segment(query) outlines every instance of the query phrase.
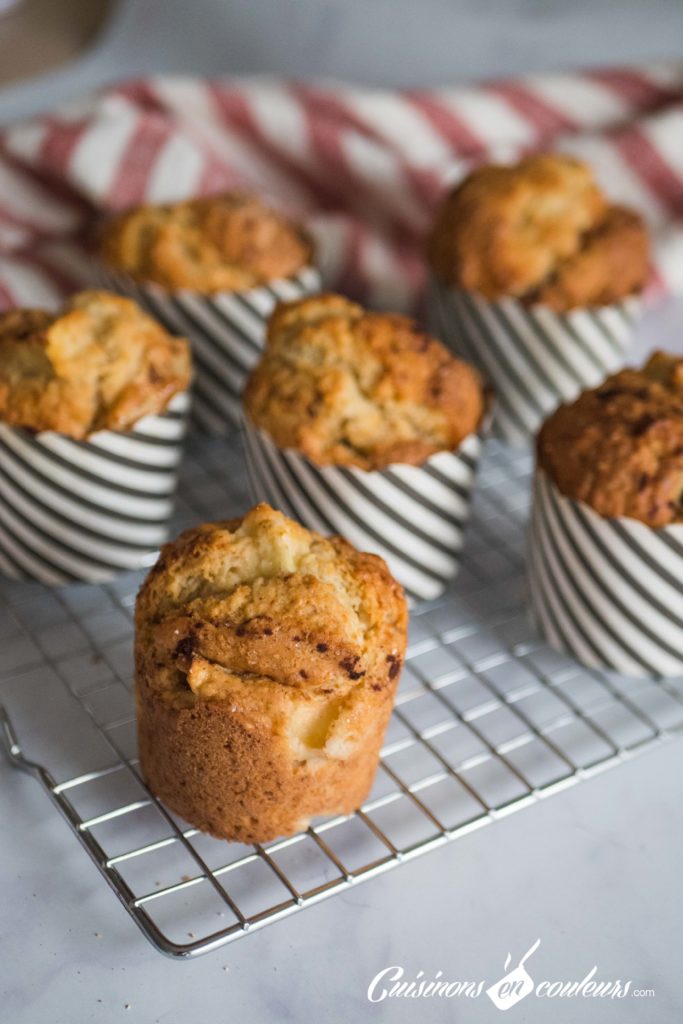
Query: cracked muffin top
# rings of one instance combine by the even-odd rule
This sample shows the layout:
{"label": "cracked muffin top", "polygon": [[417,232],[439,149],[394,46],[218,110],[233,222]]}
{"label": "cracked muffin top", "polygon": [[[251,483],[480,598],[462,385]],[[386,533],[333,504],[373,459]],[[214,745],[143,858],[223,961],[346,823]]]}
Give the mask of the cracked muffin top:
{"label": "cracked muffin top", "polygon": [[642,290],[649,272],[649,244],[647,230],[640,215],[625,207],[610,204],[600,189],[588,164],[567,156],[547,154],[530,157],[513,166],[487,165],[474,171],[448,194],[437,213],[428,243],[428,258],[437,277],[447,284],[478,293],[490,301],[513,295],[528,304],[541,303],[561,313],[575,307],[610,304]]}
{"label": "cracked muffin top", "polygon": [[262,503],[240,519],[203,525],[189,530],[162,548],[161,556],[141,588],[136,605],[136,649],[141,677],[175,706],[191,706],[195,700],[221,699],[237,682],[264,687],[263,698],[277,704],[286,694],[312,700],[323,694],[340,697],[359,687],[379,693],[394,683],[400,671],[406,645],[407,611],[403,591],[379,556],[361,553],[340,537],[323,538]]}
{"label": "cracked muffin top", "polygon": [[451,356],[445,347],[403,316],[371,312],[339,295],[325,294],[277,306],[270,320],[265,354],[249,379],[243,401],[253,423],[267,433],[279,447],[295,449],[320,465],[351,465],[366,470],[380,469],[392,463],[420,464],[440,450],[453,450],[480,425],[486,402],[477,370]]}
{"label": "cracked muffin top", "polygon": [[144,415],[162,412],[175,394],[188,388],[191,375],[189,345],[184,339],[172,337],[155,321],[141,311],[134,302],[103,291],[85,291],[72,296],[56,313],[33,309],[15,309],[0,316],[0,421],[37,432],[51,429],[80,441],[99,429],[127,431]]}
{"label": "cracked muffin top", "polygon": [[577,400],[556,410],[541,428],[537,444],[539,464],[566,497],[585,502],[603,517],[627,516],[655,528],[683,522],[683,359],[656,351],[642,369],[626,369],[606,379],[598,388],[584,392]]}
{"label": "cracked muffin top", "polygon": [[312,261],[312,244],[301,228],[253,195],[239,192],[228,193],[165,205],[143,205],[125,212],[109,221],[103,229],[100,253],[105,263],[141,282],[153,282],[169,290],[188,289],[207,294],[219,291],[246,290],[279,278],[290,277]]}

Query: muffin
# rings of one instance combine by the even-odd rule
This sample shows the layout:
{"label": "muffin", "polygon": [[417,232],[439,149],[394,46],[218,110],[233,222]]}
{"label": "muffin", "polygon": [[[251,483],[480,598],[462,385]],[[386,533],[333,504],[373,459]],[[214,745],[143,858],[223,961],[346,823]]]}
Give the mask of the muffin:
{"label": "muffin", "polygon": [[455,358],[440,344],[403,316],[370,312],[341,296],[326,294],[278,306],[268,324],[266,351],[249,380],[244,396],[248,465],[256,498],[267,500],[321,533],[341,533],[358,546],[382,555],[393,573],[414,597],[435,598],[456,573],[488,401],[476,370]]}
{"label": "muffin", "polygon": [[101,291],[85,291],[71,297],[58,312],[19,308],[0,316],[0,569],[7,575],[57,584],[72,580],[103,581],[121,571],[151,564],[167,534],[191,375],[189,345],[182,339],[173,337],[129,300]]}
{"label": "muffin", "polygon": [[196,366],[195,389],[195,416],[200,426],[212,432],[226,432],[239,421],[239,402],[247,373],[255,364],[262,348],[265,321],[278,299],[290,299],[319,290],[320,280],[313,266],[313,247],[306,233],[291,220],[267,206],[259,197],[241,192],[232,192],[161,206],[143,205],[112,218],[103,228],[100,240],[101,275],[108,285],[137,299],[170,329],[190,337]]}
{"label": "muffin", "polygon": [[380,558],[359,552],[340,537],[322,538],[262,503],[241,519],[198,526],[168,544],[140,590],[136,607],[136,700],[141,771],[150,789],[176,813],[197,828],[220,838],[245,842],[262,842],[305,829],[313,816],[350,813],[362,803],[371,787],[405,652],[408,614],[403,593]]}
{"label": "muffin", "polygon": [[495,429],[505,439],[520,443],[534,433],[547,414],[621,365],[642,291],[649,274],[649,239],[643,219],[634,210],[610,203],[596,183],[588,164],[566,156],[547,154],[530,157],[513,166],[488,165],[474,171],[446,197],[438,211],[427,245],[431,271],[430,314],[437,333],[459,354],[471,358],[494,384],[499,402]]}
{"label": "muffin", "polygon": [[561,406],[542,427],[538,437],[536,486],[532,520],[530,586],[532,608],[541,632],[552,644],[591,666],[612,668],[629,675],[673,675],[683,673],[683,359],[657,351],[641,369],[624,369],[571,404]]}
{"label": "muffin", "polygon": [[101,254],[108,265],[129,275],[139,282],[153,282],[170,291],[186,289],[208,295],[222,291],[244,291],[280,278],[290,277],[312,261],[312,245],[304,232],[289,220],[267,206],[257,196],[234,192],[161,206],[143,205],[112,219],[103,230]]}

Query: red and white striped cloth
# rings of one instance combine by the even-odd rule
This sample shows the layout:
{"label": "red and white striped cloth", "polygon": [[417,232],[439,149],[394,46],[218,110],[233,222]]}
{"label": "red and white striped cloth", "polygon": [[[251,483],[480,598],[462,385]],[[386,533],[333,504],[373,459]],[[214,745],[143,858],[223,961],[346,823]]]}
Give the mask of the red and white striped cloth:
{"label": "red and white striped cloth", "polygon": [[131,81],[30,121],[13,125],[0,133],[0,305],[52,305],[65,293],[91,283],[87,235],[98,215],[143,201],[169,201],[238,185],[257,190],[308,222],[317,240],[326,285],[350,293],[380,308],[415,309],[424,279],[423,238],[438,199],[446,187],[482,159],[509,159],[534,149],[554,147],[588,158],[610,196],[638,207],[647,216],[655,236],[655,289],[683,293],[683,65],[657,65],[540,76],[425,91],[393,91],[343,85],[307,84],[253,77],[210,81],[180,76]]}

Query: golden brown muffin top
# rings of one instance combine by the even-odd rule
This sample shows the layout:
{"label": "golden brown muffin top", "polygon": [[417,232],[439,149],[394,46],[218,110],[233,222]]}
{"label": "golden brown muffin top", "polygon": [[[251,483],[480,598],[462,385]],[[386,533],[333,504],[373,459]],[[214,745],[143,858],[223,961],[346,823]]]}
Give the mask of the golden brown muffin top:
{"label": "golden brown muffin top", "polygon": [[16,309],[0,316],[0,421],[34,431],[53,430],[79,440],[100,429],[127,431],[144,415],[163,412],[173,395],[188,388],[191,375],[189,345],[184,339],[172,337],[155,321],[141,311],[134,302],[103,291],[85,291],[72,296],[56,313],[33,309]]}
{"label": "golden brown muffin top", "polygon": [[584,392],[575,402],[559,407],[542,426],[537,443],[539,465],[566,497],[585,502],[603,517],[627,516],[655,528],[683,522],[683,359],[656,351],[642,369],[625,369],[605,380],[598,388]]}
{"label": "golden brown muffin top", "polygon": [[547,154],[527,158],[514,166],[489,165],[478,168],[450,192],[439,209],[428,243],[428,256],[434,272],[445,283],[481,294],[491,301],[510,295],[529,303],[544,303],[561,312],[579,306],[601,305],[619,300],[642,289],[648,276],[649,246],[647,230],[639,214],[622,207],[610,205],[595,181],[588,164],[566,156]]}
{"label": "golden brown muffin top", "polygon": [[451,356],[439,342],[419,330],[413,321],[398,315],[366,312],[362,307],[339,295],[325,294],[279,305],[270,319],[264,356],[250,377],[243,400],[253,424],[267,432],[279,447],[299,450],[317,464],[352,465],[370,471],[395,463],[419,464],[439,450],[455,450],[463,439],[478,428],[484,411],[484,397],[479,376],[473,368]]}
{"label": "golden brown muffin top", "polygon": [[108,265],[142,282],[154,282],[169,290],[188,289],[203,293],[245,290],[279,278],[288,278],[312,261],[312,245],[305,233],[292,222],[266,205],[256,196],[239,192],[228,192],[223,194],[160,206],[144,205],[130,210],[110,220],[104,229],[101,242],[101,256]]}
{"label": "golden brown muffin top", "polygon": [[[221,700],[237,682],[263,687],[264,699],[278,706],[280,694],[297,692],[305,702],[323,695],[342,698],[359,686],[379,693],[392,685],[400,671],[406,645],[407,611],[403,591],[379,556],[361,553],[340,537],[323,538],[262,503],[241,519],[203,525],[189,530],[162,548],[161,556],[141,588],[136,604],[136,641],[141,670],[148,682],[175,704],[189,706],[196,700]],[[280,684],[274,695],[271,684]]]}

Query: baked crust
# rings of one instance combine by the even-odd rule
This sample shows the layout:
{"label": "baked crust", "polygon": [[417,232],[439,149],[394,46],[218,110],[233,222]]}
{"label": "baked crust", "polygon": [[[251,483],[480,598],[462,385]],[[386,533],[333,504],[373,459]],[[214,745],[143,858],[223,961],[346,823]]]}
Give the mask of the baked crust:
{"label": "baked crust", "polygon": [[436,216],[428,244],[429,261],[436,275],[449,285],[479,293],[490,301],[511,295],[529,303],[544,302],[558,311],[616,301],[643,288],[648,272],[649,250],[647,231],[641,218],[635,212],[608,204],[586,163],[557,153],[530,157],[513,166],[489,165],[475,170],[445,198]]}
{"label": "baked crust", "polygon": [[369,471],[394,463],[420,464],[437,451],[456,449],[463,439],[477,429],[484,411],[484,397],[478,371],[454,358],[439,342],[419,330],[414,322],[403,316],[367,312],[360,306],[338,295],[324,294],[277,306],[270,320],[265,354],[249,379],[243,400],[253,424],[267,432],[279,447],[298,450],[318,464],[352,465]]}
{"label": "baked crust", "polygon": [[342,538],[322,538],[265,505],[256,506],[242,519],[196,527],[166,546],[139,593],[136,609],[136,693],[140,757],[143,774],[152,791],[192,825],[221,838],[258,843],[301,829],[313,815],[351,812],[365,799],[375,772],[384,731],[390,715],[406,646],[407,612],[403,592],[379,557],[358,552]]}
{"label": "baked crust", "polygon": [[683,522],[683,360],[657,351],[641,370],[626,369],[608,378],[596,389],[584,392],[576,401],[558,408],[541,428],[537,443],[539,466],[567,497],[584,502],[604,517],[627,516],[655,528]]}
{"label": "baked crust", "polygon": [[191,376],[189,344],[183,339],[173,337],[131,301],[103,291],[85,291],[72,296],[54,315],[42,310],[16,309],[0,316],[0,421],[35,431],[53,430],[79,440],[100,429],[127,431],[144,415],[162,412],[175,394],[188,388]]}
{"label": "baked crust", "polygon": [[154,282],[169,290],[188,289],[207,294],[219,291],[246,290],[275,279],[289,277],[312,261],[312,244],[304,232],[292,222],[267,206],[256,196],[239,192],[228,193],[162,206],[143,205],[115,217],[104,227],[101,242],[101,256],[108,265],[142,282]]}
{"label": "baked crust", "polygon": [[610,206],[598,226],[584,236],[581,247],[574,255],[558,265],[555,273],[539,286],[537,290],[526,297],[527,302],[542,304],[560,312],[581,306],[597,306],[610,304],[640,292],[647,281],[649,258],[649,242],[647,230],[641,217],[630,209],[620,206]]}

